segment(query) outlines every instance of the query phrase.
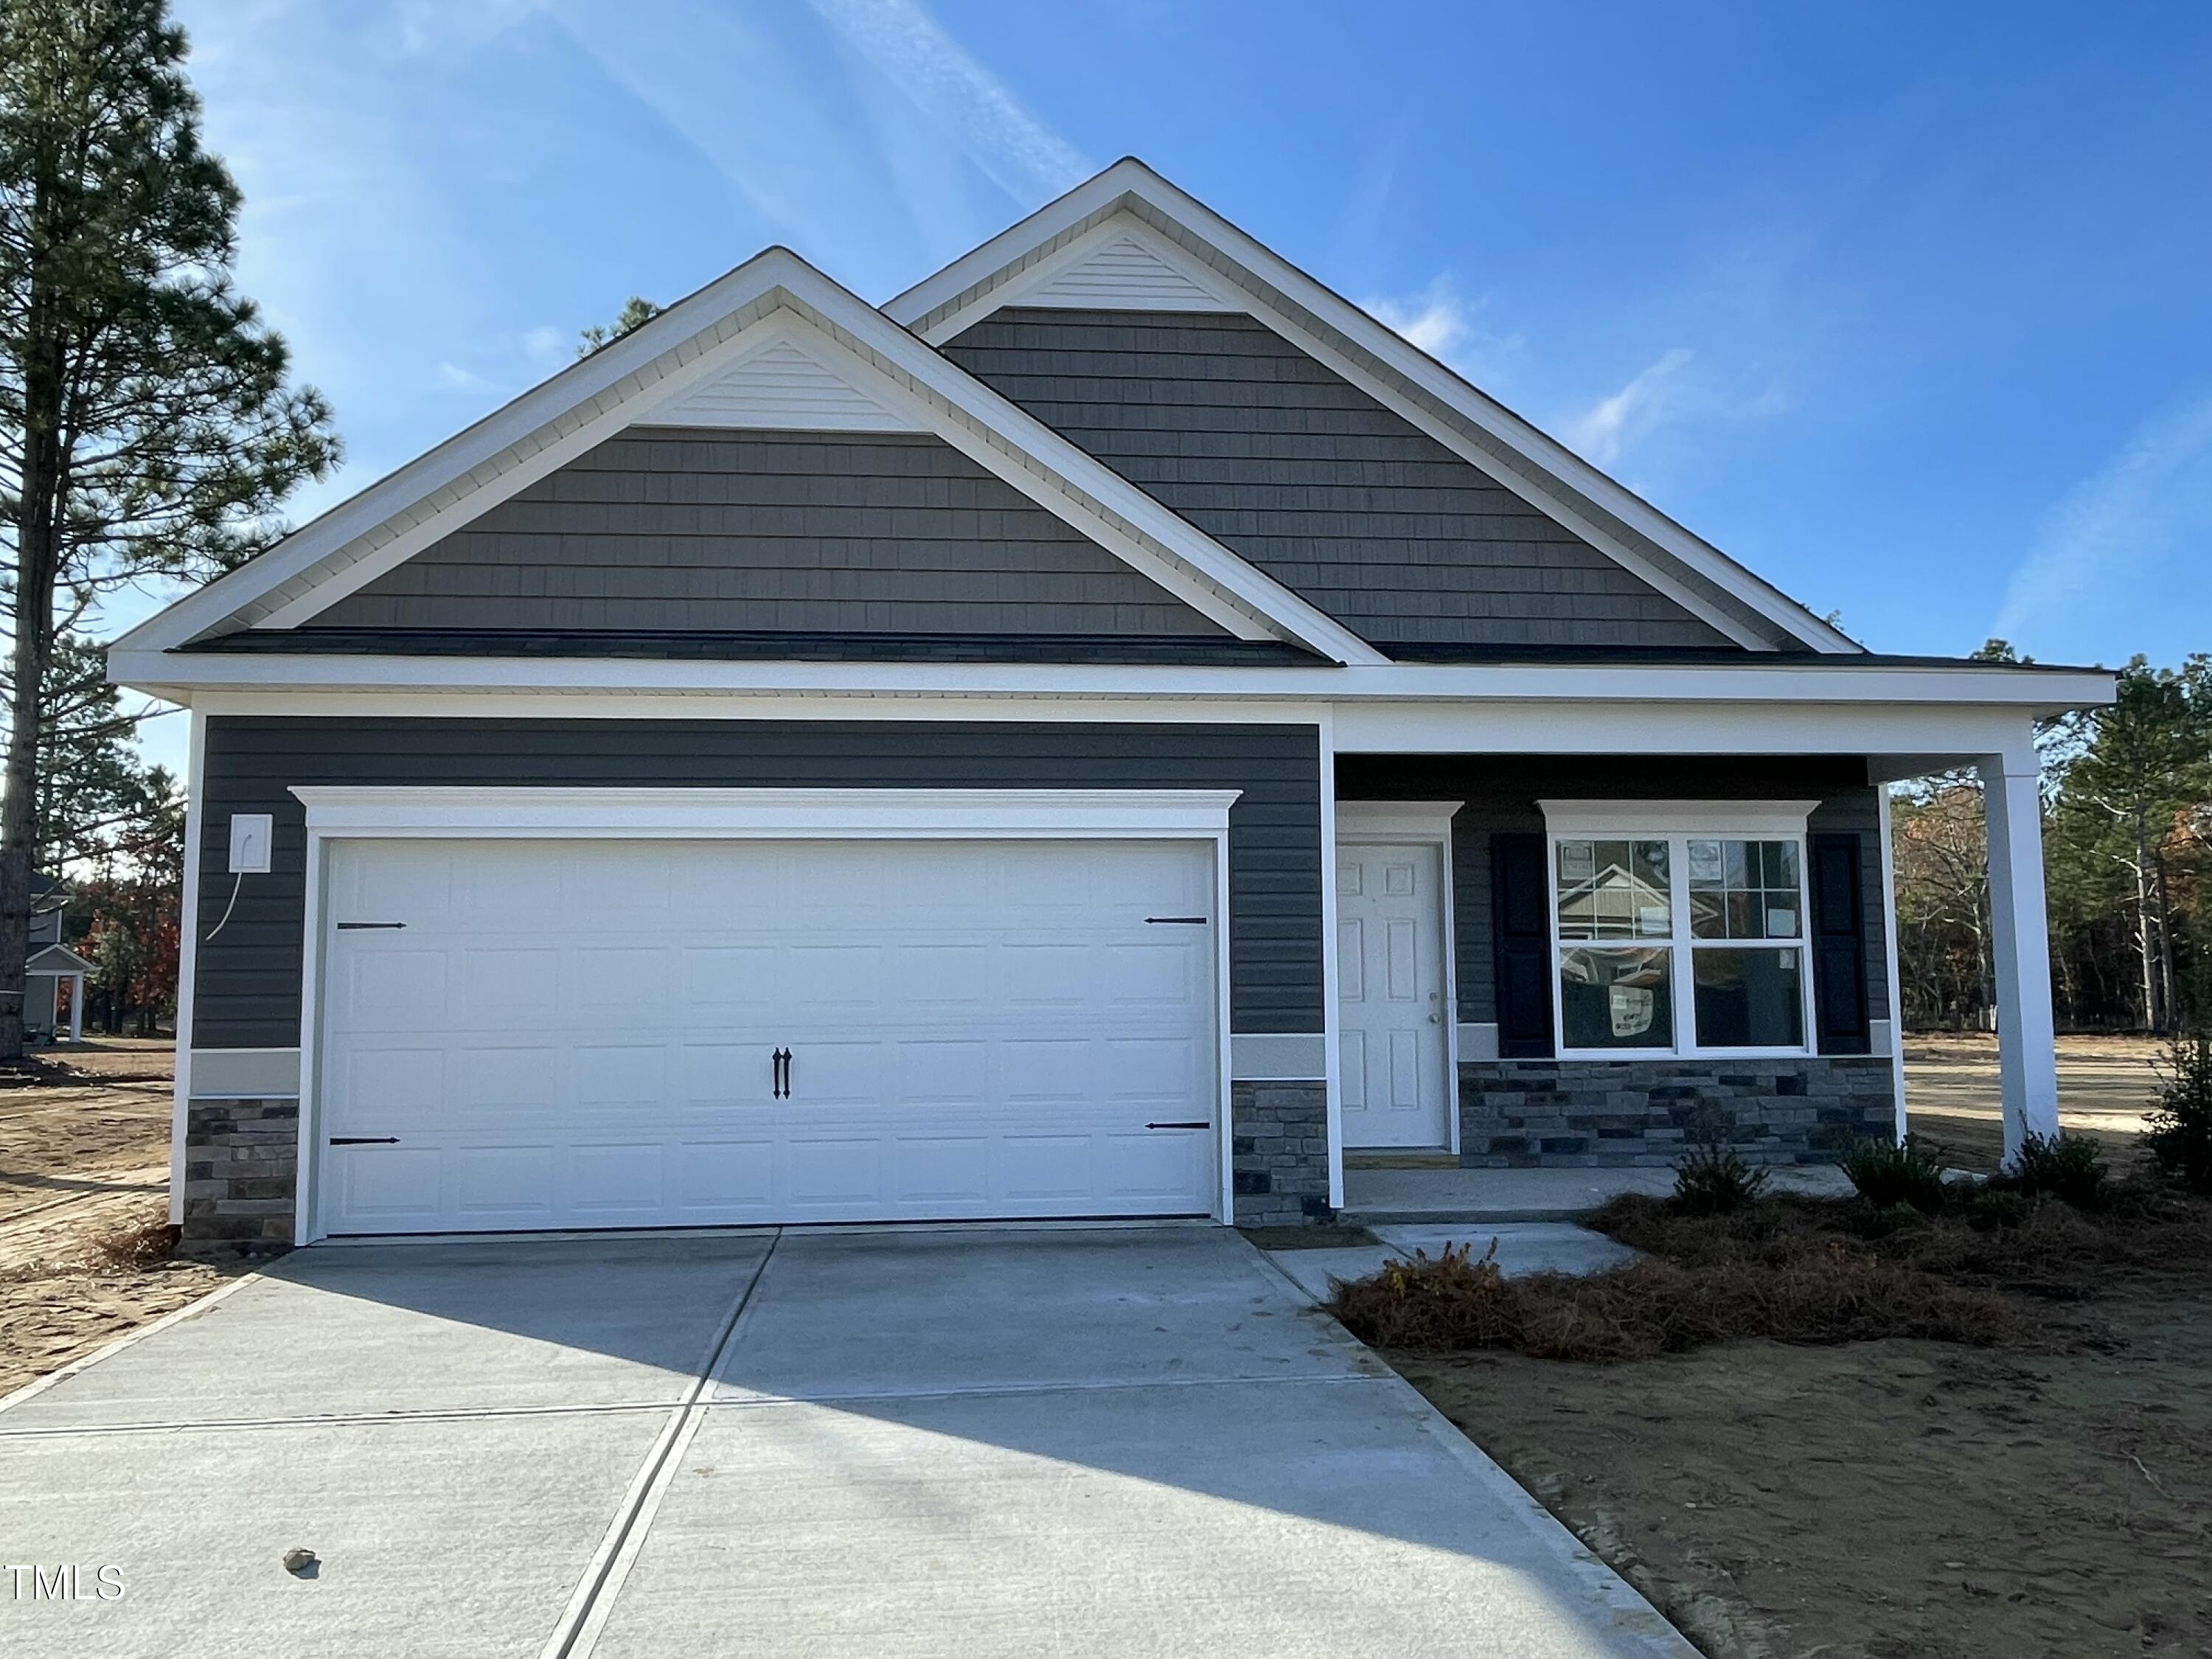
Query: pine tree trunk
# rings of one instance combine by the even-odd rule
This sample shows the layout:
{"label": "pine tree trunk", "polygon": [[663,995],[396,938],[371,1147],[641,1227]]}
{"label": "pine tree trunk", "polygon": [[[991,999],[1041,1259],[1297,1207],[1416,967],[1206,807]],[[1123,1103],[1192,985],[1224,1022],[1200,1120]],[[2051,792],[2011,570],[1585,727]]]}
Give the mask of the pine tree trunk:
{"label": "pine tree trunk", "polygon": [[33,854],[37,829],[38,751],[42,696],[52,645],[52,609],[60,548],[58,502],[66,486],[61,426],[64,387],[62,343],[51,319],[51,305],[33,292],[22,370],[25,409],[21,493],[16,513],[17,550],[12,702],[3,794],[0,794],[0,1063],[20,1060],[24,1054],[26,974]]}

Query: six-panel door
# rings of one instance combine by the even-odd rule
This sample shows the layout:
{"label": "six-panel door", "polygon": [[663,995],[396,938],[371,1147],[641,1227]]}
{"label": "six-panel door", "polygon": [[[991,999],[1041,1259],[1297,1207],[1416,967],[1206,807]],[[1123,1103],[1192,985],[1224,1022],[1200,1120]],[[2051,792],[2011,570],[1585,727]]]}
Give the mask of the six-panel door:
{"label": "six-panel door", "polygon": [[[1212,926],[1148,918],[1212,918],[1215,851],[1210,842],[338,840],[329,846],[319,1064],[323,1229],[337,1233],[954,1218],[1204,1214],[1215,1208],[1218,1085]],[[773,1054],[788,1048],[788,1095],[778,1094]]]}
{"label": "six-panel door", "polygon": [[1340,1049],[1344,1142],[1348,1147],[1443,1147],[1449,1136],[1444,1020],[1452,1015],[1445,1005],[1441,858],[1437,846],[1340,842],[1338,861]]}

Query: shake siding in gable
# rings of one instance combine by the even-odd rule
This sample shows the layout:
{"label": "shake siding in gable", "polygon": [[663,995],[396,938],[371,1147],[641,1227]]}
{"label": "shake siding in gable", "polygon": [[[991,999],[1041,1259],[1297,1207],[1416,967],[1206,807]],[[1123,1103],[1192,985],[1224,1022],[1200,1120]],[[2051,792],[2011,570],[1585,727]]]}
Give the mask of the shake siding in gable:
{"label": "shake siding in gable", "polygon": [[1375,642],[1559,647],[1729,647],[1729,640],[1256,320],[1236,314],[1006,308],[982,320],[941,348],[950,358],[1291,589]]}
{"label": "shake siding in gable", "polygon": [[634,428],[535,483],[314,617],[310,629],[572,629],[1227,637],[1216,625],[933,435]]}

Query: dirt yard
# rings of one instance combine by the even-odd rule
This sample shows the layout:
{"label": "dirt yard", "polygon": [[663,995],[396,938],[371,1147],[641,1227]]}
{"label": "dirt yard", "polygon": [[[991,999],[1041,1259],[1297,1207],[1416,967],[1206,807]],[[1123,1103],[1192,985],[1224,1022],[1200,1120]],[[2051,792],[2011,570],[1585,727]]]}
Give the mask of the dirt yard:
{"label": "dirt yard", "polygon": [[51,1064],[41,1081],[0,1080],[0,1395],[89,1352],[127,1330],[206,1294],[239,1269],[167,1261],[143,1268],[115,1264],[101,1251],[101,1243],[165,1220],[171,1109],[172,1050],[167,1040],[101,1039],[41,1052]]}
{"label": "dirt yard", "polygon": [[[1909,1121],[1913,1130],[1944,1148],[1954,1167],[1992,1171],[2002,1155],[2002,1127],[1998,1091],[1997,1044],[1994,1036],[1909,1036],[1905,1043]],[[2160,1044],[2145,1037],[2066,1036],[2057,1040],[2062,1128],[2099,1139],[2116,1168],[2124,1170],[2136,1163],[2143,1114],[2150,1109]]]}
{"label": "dirt yard", "polygon": [[1740,1342],[1672,1358],[1589,1366],[1498,1354],[1440,1359],[1392,1355],[1394,1365],[1710,1654],[1742,1659],[1817,1654],[1824,1659],[2040,1659],[2040,1656],[2204,1655],[2212,1644],[2212,1286],[2163,1274],[2113,1284],[2088,1307],[2053,1311],[2064,1329],[2039,1352],[1996,1351],[1905,1340],[1814,1348]]}

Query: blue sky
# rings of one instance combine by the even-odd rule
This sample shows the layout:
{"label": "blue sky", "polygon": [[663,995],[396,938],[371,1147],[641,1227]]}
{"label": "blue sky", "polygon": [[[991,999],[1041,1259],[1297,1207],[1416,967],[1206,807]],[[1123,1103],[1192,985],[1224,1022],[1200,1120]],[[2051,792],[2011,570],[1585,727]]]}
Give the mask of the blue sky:
{"label": "blue sky", "polygon": [[350,453],[343,475],[293,503],[301,520],[440,440],[568,361],[579,328],[610,318],[632,292],[665,301],[777,241],[880,301],[1123,153],[1135,153],[1334,288],[1364,303],[1698,532],[1880,650],[1958,653],[2000,632],[2044,660],[2168,660],[2212,646],[2212,10],[2177,5],[1863,5],[1172,3],[1157,0],[179,0],[212,144],[229,159],[247,197],[240,272],[333,404]]}

